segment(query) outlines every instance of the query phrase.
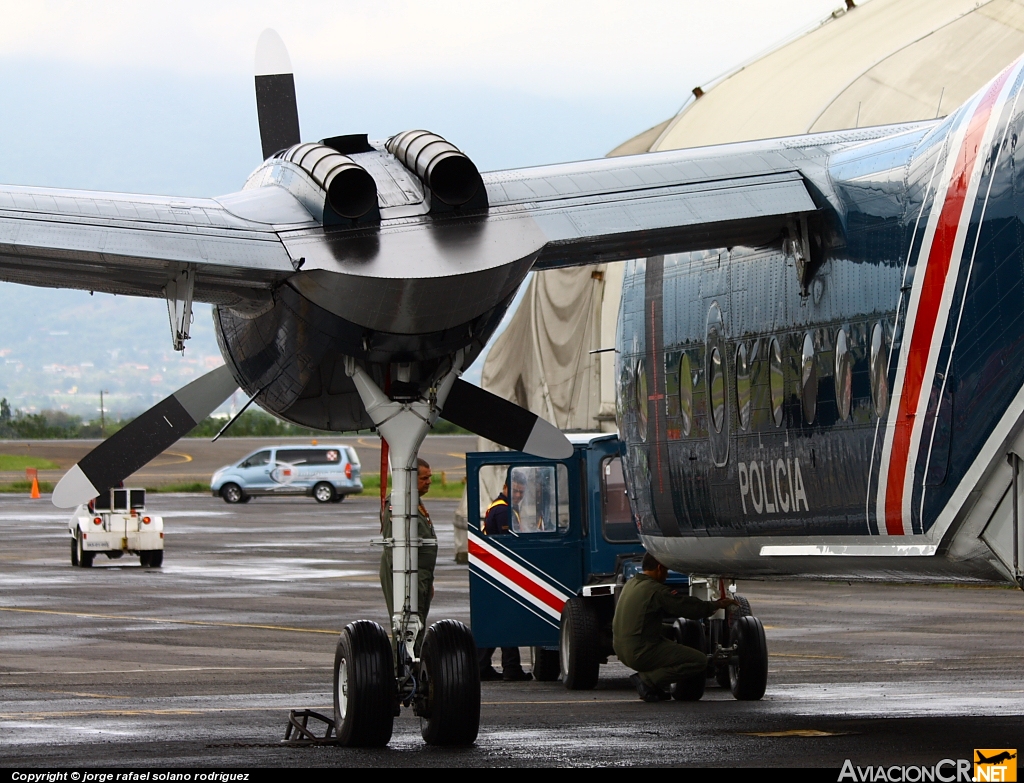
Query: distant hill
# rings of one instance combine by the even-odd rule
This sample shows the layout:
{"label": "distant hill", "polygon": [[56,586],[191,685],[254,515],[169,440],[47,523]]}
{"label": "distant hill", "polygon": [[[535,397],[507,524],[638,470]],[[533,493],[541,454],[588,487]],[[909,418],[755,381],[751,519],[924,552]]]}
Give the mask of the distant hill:
{"label": "distant hill", "polygon": [[104,406],[113,419],[135,415],[198,376],[222,363],[214,332],[210,306],[197,304],[194,309],[194,321],[184,355],[173,352],[165,301],[66,290],[43,289],[0,282],[0,397],[6,397],[13,408],[31,413],[46,409],[62,410],[89,420],[99,417],[100,389],[106,391]]}

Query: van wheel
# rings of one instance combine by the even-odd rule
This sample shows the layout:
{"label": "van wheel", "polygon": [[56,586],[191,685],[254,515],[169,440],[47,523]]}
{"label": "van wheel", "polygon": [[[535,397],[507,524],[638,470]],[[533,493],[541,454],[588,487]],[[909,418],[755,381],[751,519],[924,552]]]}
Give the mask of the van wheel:
{"label": "van wheel", "polygon": [[334,487],[330,484],[326,482],[318,482],[313,488],[313,497],[320,503],[328,503],[334,501],[336,494]]}
{"label": "van wheel", "polygon": [[339,503],[345,500],[346,496],[345,494],[337,493],[334,499],[333,500],[334,503]]}
{"label": "van wheel", "polygon": [[240,486],[234,483],[227,483],[221,487],[220,494],[226,503],[233,504],[245,502],[247,499],[241,489]]}
{"label": "van wheel", "polygon": [[601,640],[600,635],[600,620],[594,602],[575,595],[562,608],[559,653],[561,674],[566,688],[572,690],[584,690],[594,688],[599,678]]}
{"label": "van wheel", "polygon": [[79,531],[77,535],[75,543],[76,547],[78,564],[80,567],[87,568],[92,567],[95,554],[94,552],[89,552],[84,550],[84,545],[81,531]]}

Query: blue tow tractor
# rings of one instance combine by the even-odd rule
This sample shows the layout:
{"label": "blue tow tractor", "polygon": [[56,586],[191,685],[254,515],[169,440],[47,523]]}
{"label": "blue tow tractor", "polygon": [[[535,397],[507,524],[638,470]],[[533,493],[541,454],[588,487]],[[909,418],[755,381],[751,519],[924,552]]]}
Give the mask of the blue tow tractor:
{"label": "blue tow tractor", "polygon": [[[562,679],[568,689],[590,689],[598,682],[599,668],[613,652],[611,626],[617,592],[638,570],[645,550],[639,538],[626,495],[621,458],[622,443],[615,434],[569,434],[575,450],[567,460],[547,460],[513,451],[467,453],[467,476],[471,617],[473,633],[479,647],[531,647],[534,675],[539,681]],[[728,658],[712,654],[727,644],[725,619],[700,622],[679,620],[671,631],[680,642],[709,651],[709,674],[729,688]],[[493,502],[512,504],[508,533],[482,532],[487,510]],[[712,587],[706,580],[670,572],[669,583],[689,588],[691,593],[707,599]]]}

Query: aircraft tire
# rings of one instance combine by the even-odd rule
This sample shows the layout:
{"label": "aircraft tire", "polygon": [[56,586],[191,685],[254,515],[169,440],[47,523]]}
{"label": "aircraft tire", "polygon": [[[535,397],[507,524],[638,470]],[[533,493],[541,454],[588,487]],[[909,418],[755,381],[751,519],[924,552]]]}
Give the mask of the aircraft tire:
{"label": "aircraft tire", "polygon": [[79,531],[76,540],[77,557],[79,566],[83,568],[88,568],[92,567],[95,554],[94,552],[88,552],[84,550],[84,545],[81,531]]}
{"label": "aircraft tire", "polygon": [[531,647],[532,663],[532,671],[534,678],[538,681],[550,682],[557,681],[560,675],[560,668],[559,655],[557,650],[551,650],[540,647]]}
{"label": "aircraft tire", "polygon": [[[731,643],[728,635],[733,623],[737,621],[740,617],[752,616],[750,604],[748,599],[742,596],[735,596],[739,606],[730,608],[727,612],[727,619],[725,625],[725,632],[727,635],[723,642],[723,646],[729,646]],[[719,686],[723,688],[731,688],[730,674],[728,665],[719,665],[715,672],[715,679]]]}
{"label": "aircraft tire", "polygon": [[738,618],[731,630],[731,636],[737,646],[736,662],[729,665],[730,685],[733,696],[738,700],[758,700],[762,698],[766,689],[768,669],[768,651],[763,626],[757,618],[750,616]]}
{"label": "aircraft tire", "polygon": [[575,596],[563,605],[561,620],[559,653],[561,677],[566,688],[572,690],[586,690],[594,688],[598,681],[601,657],[600,620],[595,603],[580,596]]}
{"label": "aircraft tire", "polygon": [[469,746],[475,742],[479,729],[481,692],[476,643],[469,628],[460,622],[447,619],[433,624],[425,633],[422,647],[419,680],[420,697],[417,701],[417,713],[420,717],[422,738],[430,745]]}
{"label": "aircraft tire", "polygon": [[380,625],[372,621],[361,620],[349,624],[342,631],[337,645],[334,666],[334,701],[335,731],[339,744],[348,747],[384,747],[392,736],[397,694],[394,672],[394,659],[388,635]]}
{"label": "aircraft tire", "polygon": [[[706,654],[707,644],[704,625],[699,621],[683,618],[678,618],[673,625],[673,630],[676,642]],[[674,683],[671,690],[672,695],[675,700],[686,701],[697,701],[703,697],[707,680],[706,672],[702,672],[690,678]]]}
{"label": "aircraft tire", "polygon": [[77,538],[70,538],[71,548],[71,565],[74,567],[78,567],[79,563],[78,554],[78,543]]}

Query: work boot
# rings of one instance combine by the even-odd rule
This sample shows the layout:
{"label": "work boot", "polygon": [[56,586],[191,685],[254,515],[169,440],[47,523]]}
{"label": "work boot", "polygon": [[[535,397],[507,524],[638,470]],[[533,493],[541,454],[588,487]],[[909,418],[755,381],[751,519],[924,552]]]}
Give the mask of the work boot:
{"label": "work boot", "polygon": [[505,681],[519,682],[520,681],[528,681],[533,679],[533,674],[526,672],[521,668],[511,670],[507,669],[503,669],[502,679]]}
{"label": "work boot", "polygon": [[671,696],[662,690],[648,685],[642,680],[639,674],[635,673],[629,677],[631,682],[636,688],[640,698],[644,701],[650,703],[655,703],[669,699]]}
{"label": "work boot", "polygon": [[457,552],[455,555],[455,562],[458,564],[468,564],[469,560],[468,552]]}
{"label": "work boot", "polygon": [[480,670],[480,681],[497,681],[502,680],[502,674],[500,673],[492,667],[488,667]]}

